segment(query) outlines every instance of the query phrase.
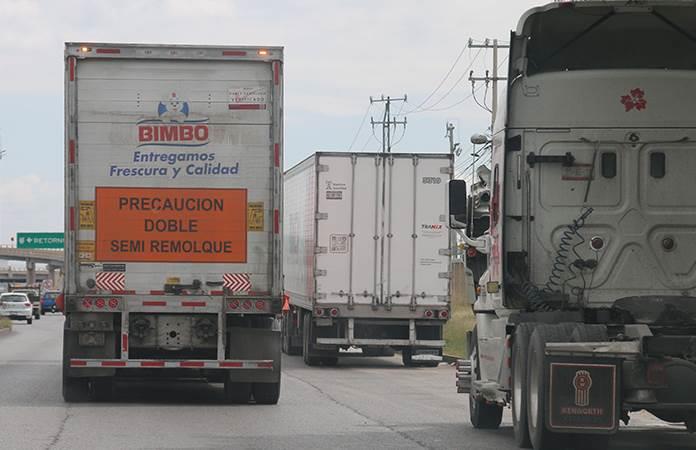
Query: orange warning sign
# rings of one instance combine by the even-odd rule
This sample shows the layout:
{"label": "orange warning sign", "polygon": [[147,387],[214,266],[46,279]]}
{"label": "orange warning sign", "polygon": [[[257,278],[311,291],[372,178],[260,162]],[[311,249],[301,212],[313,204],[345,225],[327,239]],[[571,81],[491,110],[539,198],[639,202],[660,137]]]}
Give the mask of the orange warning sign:
{"label": "orange warning sign", "polygon": [[247,255],[247,193],[245,189],[197,189],[96,187],[96,261],[153,262],[245,263]]}

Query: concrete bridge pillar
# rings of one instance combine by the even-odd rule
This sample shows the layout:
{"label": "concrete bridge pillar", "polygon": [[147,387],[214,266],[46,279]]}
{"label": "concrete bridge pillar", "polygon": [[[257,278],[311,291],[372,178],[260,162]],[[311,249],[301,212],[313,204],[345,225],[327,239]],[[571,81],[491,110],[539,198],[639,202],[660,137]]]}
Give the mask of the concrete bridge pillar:
{"label": "concrete bridge pillar", "polygon": [[36,264],[34,261],[27,259],[26,264],[26,269],[27,277],[26,275],[27,282],[28,284],[32,284],[36,282]]}
{"label": "concrete bridge pillar", "polygon": [[47,268],[49,275],[49,279],[51,280],[53,289],[62,289],[62,272],[60,267],[48,264]]}

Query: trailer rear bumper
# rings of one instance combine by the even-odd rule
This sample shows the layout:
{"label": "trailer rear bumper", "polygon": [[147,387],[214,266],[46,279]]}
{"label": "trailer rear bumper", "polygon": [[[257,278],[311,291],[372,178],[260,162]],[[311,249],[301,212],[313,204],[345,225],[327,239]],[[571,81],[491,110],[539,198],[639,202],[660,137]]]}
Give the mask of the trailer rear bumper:
{"label": "trailer rear bumper", "polygon": [[441,332],[424,334],[424,330],[442,329],[444,322],[432,321],[417,321],[413,319],[379,320],[372,320],[352,318],[342,318],[336,329],[341,335],[337,336],[317,335],[316,344],[321,345],[364,346],[420,347],[431,348],[444,348],[445,342],[441,337]]}
{"label": "trailer rear bumper", "polygon": [[131,359],[127,360],[117,359],[70,359],[70,367],[75,369],[88,368],[106,368],[129,369],[169,369],[173,368],[180,369],[226,369],[230,370],[239,369],[253,369],[274,370],[274,360],[162,360],[145,360]]}

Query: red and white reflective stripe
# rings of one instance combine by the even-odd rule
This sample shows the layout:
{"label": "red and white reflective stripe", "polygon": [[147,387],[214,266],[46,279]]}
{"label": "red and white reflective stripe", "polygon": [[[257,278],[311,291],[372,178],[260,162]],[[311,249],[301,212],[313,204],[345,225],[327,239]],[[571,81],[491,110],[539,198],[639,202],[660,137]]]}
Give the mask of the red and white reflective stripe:
{"label": "red and white reflective stripe", "polygon": [[69,73],[69,79],[71,82],[75,80],[75,66],[76,58],[74,57],[69,57],[68,59]]}
{"label": "red and white reflective stripe", "polygon": [[247,52],[242,50],[223,50],[222,52],[223,56],[246,56],[247,54]]}
{"label": "red and white reflective stripe", "polygon": [[275,143],[274,146],[274,159],[275,165],[276,167],[280,167],[280,145],[277,143]]}
{"label": "red and white reflective stripe", "polygon": [[247,292],[251,289],[251,285],[250,278],[249,274],[243,273],[224,273],[223,276],[223,286],[233,292]]}
{"label": "red and white reflective stripe", "polygon": [[117,48],[98,48],[94,51],[98,54],[119,54],[121,53],[121,49]]}
{"label": "red and white reflective stripe", "polygon": [[207,307],[208,303],[205,301],[178,300],[173,300],[169,301],[163,300],[142,300],[142,306],[155,307],[177,306],[186,307]]}
{"label": "red and white reflective stripe", "polygon": [[97,289],[102,290],[117,291],[122,291],[125,287],[125,272],[97,272],[95,277]]}
{"label": "red and white reflective stripe", "polygon": [[273,360],[177,360],[121,360],[113,359],[109,360],[87,359],[70,359],[70,367],[81,368],[79,367],[100,368],[106,367],[119,368],[195,368],[218,369],[222,368],[251,369],[262,369],[271,370],[274,366]]}
{"label": "red and white reflective stripe", "polygon": [[70,231],[74,231],[75,229],[75,208],[71,206],[69,209],[69,229]]}
{"label": "red and white reflective stripe", "polygon": [[237,104],[228,104],[228,109],[231,110],[265,110],[266,108],[266,104],[251,104],[249,103],[245,104],[239,103],[235,103]]}
{"label": "red and white reflective stripe", "polygon": [[280,79],[280,62],[278,61],[274,61],[273,64],[274,85],[279,85]]}
{"label": "red and white reflective stripe", "polygon": [[70,139],[69,142],[69,163],[74,165],[75,161],[75,151],[76,147],[74,139]]}

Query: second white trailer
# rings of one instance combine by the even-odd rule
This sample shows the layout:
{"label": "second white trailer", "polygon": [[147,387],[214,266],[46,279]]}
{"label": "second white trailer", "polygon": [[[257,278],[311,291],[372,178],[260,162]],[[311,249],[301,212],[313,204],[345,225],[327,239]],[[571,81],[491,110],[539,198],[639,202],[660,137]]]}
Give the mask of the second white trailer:
{"label": "second white trailer", "polygon": [[440,360],[443,346],[443,326],[449,317],[450,257],[452,242],[448,225],[448,185],[453,169],[450,154],[410,154],[332,153],[322,152],[313,155],[286,172],[284,206],[285,286],[290,308],[285,315],[283,347],[288,354],[303,354],[307,365],[336,363],[341,349],[360,346],[365,354],[381,354],[392,349],[402,350],[404,364],[435,364]]}

